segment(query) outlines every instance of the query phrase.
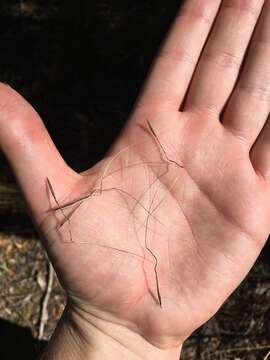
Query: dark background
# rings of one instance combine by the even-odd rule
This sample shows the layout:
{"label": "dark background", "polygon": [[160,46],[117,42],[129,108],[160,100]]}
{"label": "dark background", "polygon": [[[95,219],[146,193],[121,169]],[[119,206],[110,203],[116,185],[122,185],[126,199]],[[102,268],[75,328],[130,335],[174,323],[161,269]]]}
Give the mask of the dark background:
{"label": "dark background", "polygon": [[[76,171],[84,170],[99,160],[110,145],[126,120],[157,49],[182,1],[140,0],[135,2],[130,0],[78,1],[30,1],[0,0],[0,81],[8,83],[25,96],[40,114],[63,157]],[[34,358],[41,345],[36,339],[39,322],[40,307],[44,291],[42,279],[46,282],[46,259],[31,223],[9,167],[2,154],[0,155],[0,318],[0,360],[6,360]],[[260,260],[245,282],[224,306],[218,315],[205,326],[197,331],[186,345],[182,359],[263,359],[270,344],[269,313],[270,287],[269,282],[270,268]],[[45,338],[50,336],[63,308],[64,298],[56,279],[49,309],[50,316],[46,329]],[[24,301],[32,291],[31,301]],[[264,253],[264,261],[268,256],[268,249]],[[263,347],[255,352],[257,346]]]}
{"label": "dark background", "polygon": [[[162,1],[95,1],[79,0],[75,3],[69,0],[61,1],[34,1],[0,0],[0,80],[8,83],[24,95],[40,114],[63,157],[76,170],[84,170],[99,160],[107,149],[121,128],[127,117],[160,42],[164,35],[179,6],[179,1],[170,1],[166,4]],[[4,223],[14,229],[11,219],[6,216],[7,212],[22,208],[21,221],[26,222],[24,206],[20,202],[16,204],[5,193],[0,215],[5,216]],[[0,155],[1,174],[2,180],[14,181],[5,160]],[[13,202],[11,210],[8,206]]]}
{"label": "dark background", "polygon": [[[81,170],[98,160],[107,148],[125,121],[157,48],[179,6],[179,1],[170,1],[166,4],[162,1],[88,1],[78,0],[74,6],[74,1],[33,1],[36,7],[31,16],[21,16],[19,7],[17,17],[12,14],[11,0],[1,7],[1,20],[0,25],[1,33],[0,44],[1,48],[0,67],[1,80],[11,83],[34,105],[41,114],[64,157],[74,168]],[[86,146],[80,151],[73,151],[78,146]],[[86,141],[82,145],[82,131]],[[15,6],[19,2],[13,1]]]}

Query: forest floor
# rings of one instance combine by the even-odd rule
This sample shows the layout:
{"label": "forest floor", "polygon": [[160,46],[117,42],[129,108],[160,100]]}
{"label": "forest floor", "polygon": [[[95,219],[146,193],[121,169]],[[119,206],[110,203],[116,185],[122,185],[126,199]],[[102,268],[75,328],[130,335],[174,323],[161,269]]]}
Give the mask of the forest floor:
{"label": "forest floor", "polygon": [[[179,1],[173,0],[165,7],[163,1],[120,1],[115,4],[108,0],[91,2],[91,14],[82,21],[79,15],[64,13],[57,1],[5,1],[0,2],[0,79],[14,86],[39,110],[57,146],[68,163],[77,170],[84,170],[100,159],[120,129],[127,116],[158,45],[179,5]],[[45,341],[49,338],[64,308],[65,296],[55,276],[47,305],[47,317],[41,316],[45,298],[48,293],[49,272],[50,268],[44,251],[30,220],[8,164],[0,153],[0,360],[11,360],[19,358],[36,359],[36,354],[45,343],[38,340],[39,335]],[[182,360],[243,360],[270,359],[270,266],[260,259],[242,284],[223,306],[215,317],[195,332],[185,344],[182,356]],[[270,257],[265,250],[264,260]],[[44,333],[40,334],[44,325]]]}
{"label": "forest floor", "polygon": [[[53,331],[55,326],[63,311],[65,302],[65,296],[55,276],[50,292],[49,301],[47,305],[47,318],[42,320],[41,314],[45,296],[48,291],[48,285],[49,265],[44,251],[38,237],[23,237],[16,235],[9,235],[1,234],[0,242],[0,318],[18,326],[11,332],[7,323],[0,320],[0,333],[1,337],[0,358],[4,360],[16,360],[15,354],[12,358],[13,351],[17,354],[24,354],[26,359],[32,359],[31,355],[40,349],[39,344],[33,340],[38,338],[41,328],[44,324],[45,328],[41,339],[48,340]],[[247,278],[223,306],[217,315],[195,333],[191,337],[185,344],[181,360],[199,359],[206,360],[237,360],[244,359],[250,360],[265,359],[270,349],[270,333],[269,329],[270,315],[270,266],[258,262]],[[30,329],[28,336],[29,347],[25,348],[25,344],[20,337],[23,329]],[[15,341],[18,345],[15,350],[12,345]]]}

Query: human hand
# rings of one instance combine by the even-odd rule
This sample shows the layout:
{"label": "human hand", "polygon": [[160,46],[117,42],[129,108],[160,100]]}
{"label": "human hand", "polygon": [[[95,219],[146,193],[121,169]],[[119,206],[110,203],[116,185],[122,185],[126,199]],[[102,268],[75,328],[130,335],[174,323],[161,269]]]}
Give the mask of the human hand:
{"label": "human hand", "polygon": [[[57,151],[37,114],[21,97],[8,87],[2,85],[0,95],[0,143],[13,168],[61,282],[69,297],[68,316],[73,318],[88,344],[93,327],[122,343],[127,349],[141,357],[146,346],[154,359],[177,356],[180,346],[191,333],[211,317],[247,274],[260,252],[269,234],[270,194],[269,176],[270,172],[269,140],[270,76],[269,54],[270,32],[270,1],[223,0],[199,1],[189,0],[180,12],[159,54],[124,130],[104,160],[82,174],[77,174],[67,166]],[[136,346],[141,340],[143,347],[135,349],[133,344],[134,335]],[[252,36],[250,50],[245,52]]]}

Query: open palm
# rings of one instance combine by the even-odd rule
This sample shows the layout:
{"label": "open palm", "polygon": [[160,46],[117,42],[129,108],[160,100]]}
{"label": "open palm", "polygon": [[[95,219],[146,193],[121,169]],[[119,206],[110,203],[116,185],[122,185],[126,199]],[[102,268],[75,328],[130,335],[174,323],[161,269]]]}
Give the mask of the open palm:
{"label": "open palm", "polygon": [[[270,125],[267,121],[270,107],[270,67],[269,63],[270,25],[270,1],[202,1],[188,0],[175,21],[125,128],[106,157],[93,168],[79,175],[66,165],[55,148],[37,114],[17,93],[2,84],[0,91],[1,110],[0,131],[0,143],[11,163],[23,190],[33,217],[38,225],[44,239],[44,243],[62,283],[69,295],[72,306],[85,313],[122,324],[139,333],[150,342],[159,347],[175,346],[214,314],[225,300],[244,278],[259,254],[270,232],[270,186],[269,182],[270,158],[269,151]],[[246,51],[252,35],[250,50]]]}

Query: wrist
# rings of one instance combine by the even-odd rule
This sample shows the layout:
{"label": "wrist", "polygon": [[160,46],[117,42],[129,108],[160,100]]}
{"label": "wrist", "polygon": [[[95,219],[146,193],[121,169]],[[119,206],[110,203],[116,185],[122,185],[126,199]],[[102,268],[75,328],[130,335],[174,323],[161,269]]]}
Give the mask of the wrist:
{"label": "wrist", "polygon": [[59,323],[55,332],[45,352],[40,360],[56,360],[60,359],[73,360],[105,360],[109,359],[142,360],[170,360],[178,360],[181,352],[181,345],[177,348],[163,350],[156,347],[143,338],[138,334],[124,326],[109,322],[88,314],[86,319],[80,310],[76,311],[66,308],[62,318]]}

